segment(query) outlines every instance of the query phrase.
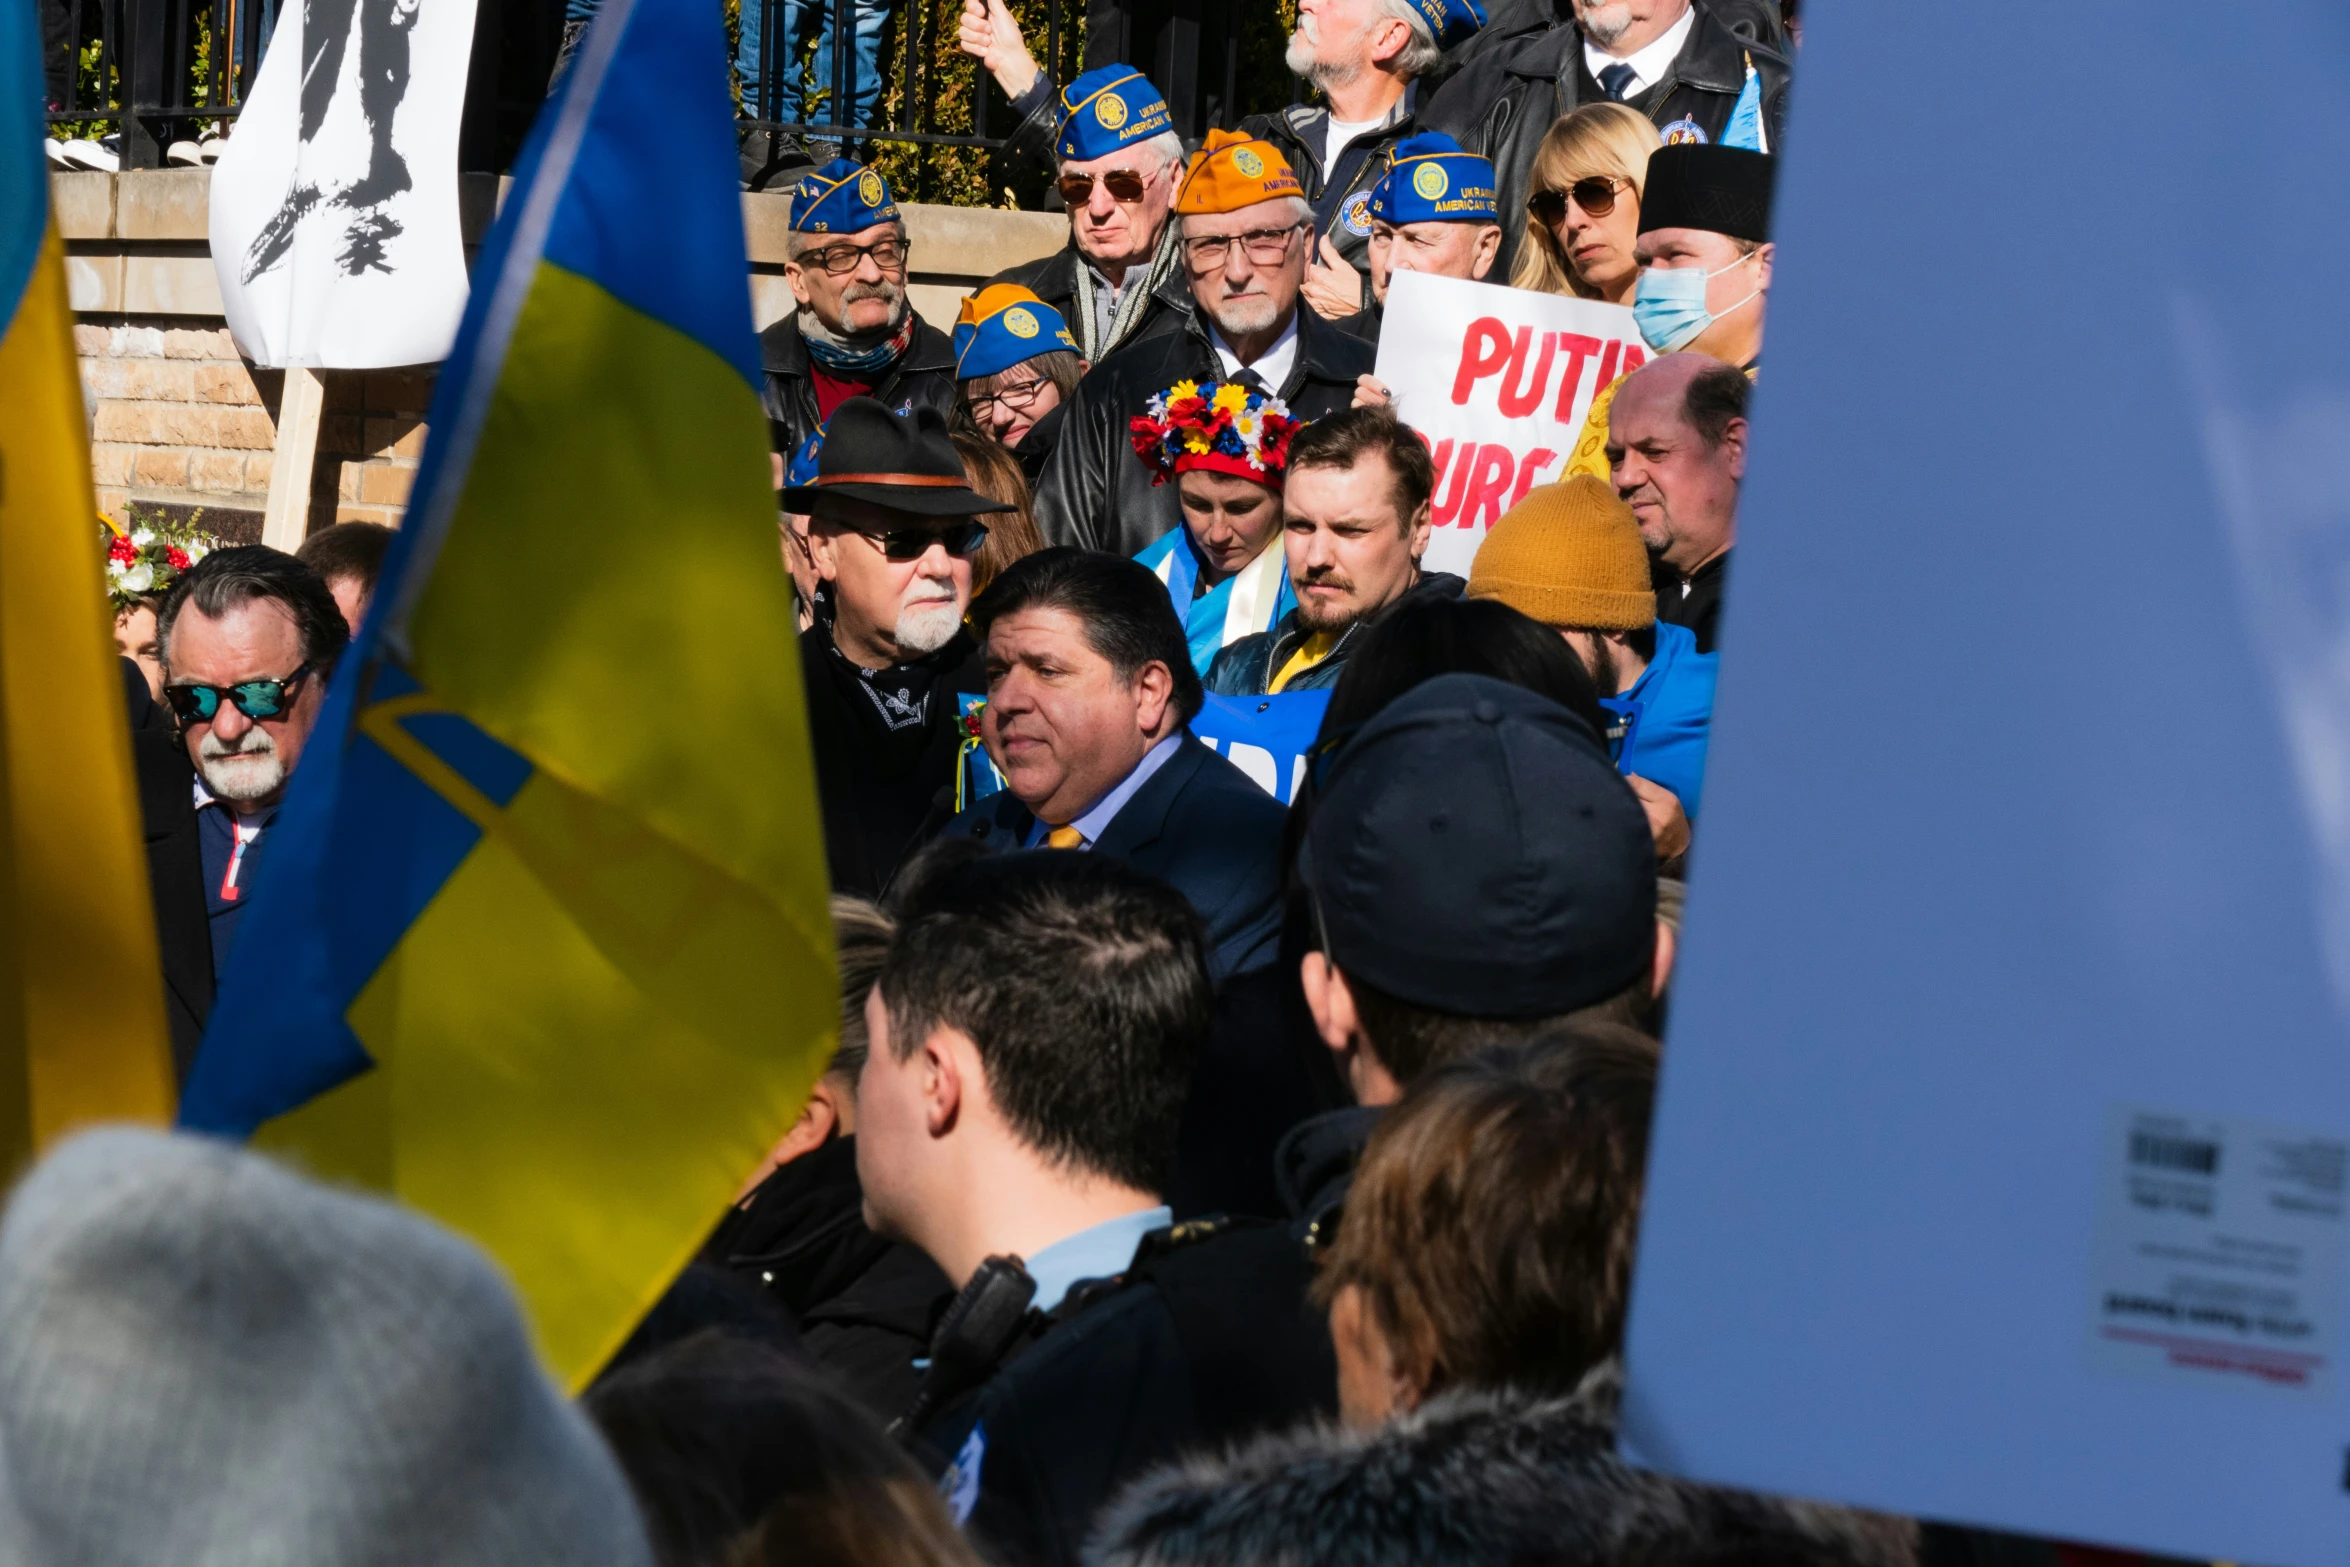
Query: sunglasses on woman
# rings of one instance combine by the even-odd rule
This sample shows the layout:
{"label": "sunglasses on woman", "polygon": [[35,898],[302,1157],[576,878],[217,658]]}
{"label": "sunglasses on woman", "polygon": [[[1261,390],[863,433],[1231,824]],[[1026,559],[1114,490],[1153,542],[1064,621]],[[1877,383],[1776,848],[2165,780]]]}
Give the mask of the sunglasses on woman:
{"label": "sunglasses on woman", "polygon": [[1564,220],[1568,199],[1592,218],[1606,218],[1616,205],[1618,185],[1629,186],[1630,181],[1619,176],[1593,176],[1575,181],[1564,193],[1553,190],[1537,191],[1528,198],[1527,210],[1546,226],[1554,227]]}
{"label": "sunglasses on woman", "polygon": [[[1141,201],[1146,187],[1144,176],[1130,169],[1113,169],[1097,177],[1114,201],[1130,204]],[[1083,173],[1067,173],[1059,178],[1058,187],[1066,206],[1073,209],[1089,202],[1097,176]]]}
{"label": "sunglasses on woman", "polygon": [[281,717],[291,708],[297,688],[312,672],[306,664],[281,680],[253,680],[226,687],[199,684],[169,685],[163,692],[167,703],[183,723],[211,721],[217,714],[224,699],[249,719],[260,720]]}
{"label": "sunglasses on woman", "polygon": [[975,520],[965,520],[943,528],[904,528],[864,532],[864,536],[879,548],[889,561],[901,563],[917,561],[934,545],[943,547],[950,556],[961,557],[970,555],[981,547],[989,533],[988,526]]}

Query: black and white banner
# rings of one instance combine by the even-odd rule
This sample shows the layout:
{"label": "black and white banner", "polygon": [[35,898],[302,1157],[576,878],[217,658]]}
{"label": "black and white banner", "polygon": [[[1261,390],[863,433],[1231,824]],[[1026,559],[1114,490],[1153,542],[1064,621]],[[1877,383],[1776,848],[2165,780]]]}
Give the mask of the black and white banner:
{"label": "black and white banner", "polygon": [[475,15],[475,0],[286,0],[251,91],[211,180],[210,241],[228,323],[242,352],[256,363],[275,367],[364,368],[429,363],[446,357],[467,297],[457,189],[457,148]]}

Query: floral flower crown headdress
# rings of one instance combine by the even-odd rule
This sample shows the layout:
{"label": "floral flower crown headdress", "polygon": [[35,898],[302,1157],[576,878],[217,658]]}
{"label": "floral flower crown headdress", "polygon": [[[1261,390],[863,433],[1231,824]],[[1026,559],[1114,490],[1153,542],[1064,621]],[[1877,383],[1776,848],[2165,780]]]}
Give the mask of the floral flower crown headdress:
{"label": "floral flower crown headdress", "polygon": [[1181,472],[1202,469],[1253,480],[1277,489],[1282,485],[1290,442],[1302,425],[1278,398],[1233,382],[1203,384],[1187,379],[1150,398],[1147,415],[1130,420],[1130,440],[1137,454],[1154,469],[1154,486]]}
{"label": "floral flower crown headdress", "polygon": [[106,545],[106,585],[112,605],[119,614],[145,598],[166,592],[181,574],[219,545],[220,540],[196,527],[192,521],[184,524],[136,522],[128,529],[101,515]]}

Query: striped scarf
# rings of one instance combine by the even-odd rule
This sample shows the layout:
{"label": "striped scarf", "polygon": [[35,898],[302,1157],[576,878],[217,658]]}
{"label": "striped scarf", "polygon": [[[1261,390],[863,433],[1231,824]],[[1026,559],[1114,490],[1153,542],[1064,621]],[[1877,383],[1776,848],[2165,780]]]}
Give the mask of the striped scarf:
{"label": "striped scarf", "polygon": [[1150,298],[1173,272],[1179,249],[1176,220],[1170,215],[1147,274],[1138,278],[1131,275],[1120,295],[1105,339],[1098,325],[1096,298],[1100,286],[1094,269],[1080,251],[1075,259],[1076,308],[1073,324],[1077,329],[1082,355],[1090,365],[1096,363],[1129,339],[1140,322]]}

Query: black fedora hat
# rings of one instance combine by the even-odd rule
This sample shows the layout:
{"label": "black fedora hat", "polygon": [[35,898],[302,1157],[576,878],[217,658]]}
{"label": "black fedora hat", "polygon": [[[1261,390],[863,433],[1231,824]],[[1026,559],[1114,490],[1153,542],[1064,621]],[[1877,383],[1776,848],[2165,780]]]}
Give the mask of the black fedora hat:
{"label": "black fedora hat", "polygon": [[1014,509],[970,488],[943,415],[934,408],[920,405],[895,414],[883,402],[869,397],[853,397],[841,403],[826,423],[812,483],[783,488],[780,503],[784,511],[817,513],[824,497],[847,497],[921,516],[966,516]]}

